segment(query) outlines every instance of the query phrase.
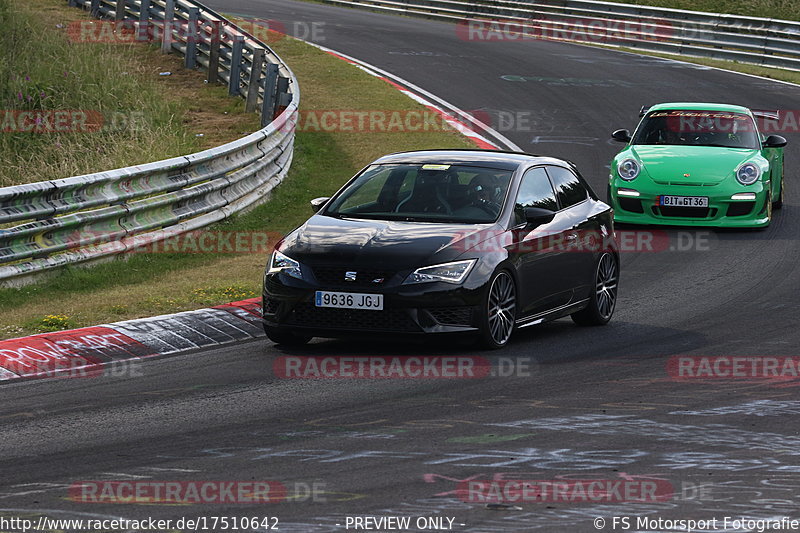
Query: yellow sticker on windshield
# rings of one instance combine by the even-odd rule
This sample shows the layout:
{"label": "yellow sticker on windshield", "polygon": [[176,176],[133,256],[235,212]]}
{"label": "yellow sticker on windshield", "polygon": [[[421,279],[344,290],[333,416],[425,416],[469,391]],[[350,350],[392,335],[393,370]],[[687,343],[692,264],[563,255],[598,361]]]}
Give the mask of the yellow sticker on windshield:
{"label": "yellow sticker on windshield", "polygon": [[438,164],[426,164],[421,167],[423,171],[424,170],[446,170],[450,168],[450,165]]}

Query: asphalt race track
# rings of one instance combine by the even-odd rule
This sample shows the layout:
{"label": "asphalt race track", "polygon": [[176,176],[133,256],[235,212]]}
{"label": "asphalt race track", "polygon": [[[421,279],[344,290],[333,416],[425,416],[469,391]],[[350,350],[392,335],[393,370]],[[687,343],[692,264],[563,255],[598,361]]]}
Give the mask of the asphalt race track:
{"label": "asphalt race track", "polygon": [[[0,388],[0,518],[28,510],[30,516],[160,518],[211,516],[278,517],[279,532],[344,532],[347,516],[411,516],[412,527],[418,517],[453,517],[452,530],[475,533],[612,531],[677,531],[658,524],[637,525],[636,518],[716,519],[719,532],[725,518],[800,517],[799,380],[675,380],[667,367],[673,356],[795,356],[800,345],[799,192],[800,135],[787,131],[787,201],[767,231],[657,230],[658,250],[623,252],[620,296],[615,317],[607,327],[579,329],[568,319],[520,330],[505,351],[486,354],[454,342],[405,343],[381,338],[366,342],[318,341],[299,351],[280,350],[266,340],[142,363],[133,376],[12,383]],[[800,110],[800,87],[684,64],[576,45],[550,42],[468,42],[458,37],[455,25],[292,1],[218,0],[211,8],[281,21],[324,22],[321,44],[392,72],[466,110],[518,114],[531,122],[501,131],[526,151],[573,159],[598,192],[604,195],[608,162],[619,147],[608,140],[612,129],[635,126],[640,105],[676,100],[729,102],[762,109]],[[272,366],[276,357],[290,355],[388,355],[476,356],[489,358],[497,375],[514,363],[512,374],[472,379],[340,380],[277,379]],[[69,486],[86,480],[159,481],[277,481],[294,490],[286,501],[269,504],[200,503],[192,505],[88,503],[70,496]],[[592,501],[580,497],[526,501],[499,511],[465,497],[458,480],[604,480],[634,489],[645,481],[658,485],[660,497],[639,501],[622,493]],[[628,527],[613,518],[630,517]],[[750,526],[726,531],[755,531]]]}

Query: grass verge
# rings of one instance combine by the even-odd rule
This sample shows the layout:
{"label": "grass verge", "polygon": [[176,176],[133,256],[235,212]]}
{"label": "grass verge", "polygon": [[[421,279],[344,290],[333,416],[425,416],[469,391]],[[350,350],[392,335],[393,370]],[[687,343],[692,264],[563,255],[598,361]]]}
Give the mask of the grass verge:
{"label": "grass verge", "polygon": [[[156,46],[139,43],[92,42],[73,30],[82,23],[100,24],[83,11],[54,0],[0,0],[0,152],[4,155],[0,169],[0,187],[72,176],[149,162],[194,152],[233,140],[259,128],[258,117],[244,112],[240,101],[228,98],[224,88],[206,86],[202,72],[183,70],[180,57],[162,55]],[[25,131],[19,112],[34,112],[40,117],[66,110],[84,112],[97,127],[82,128],[78,123],[40,133]]]}
{"label": "grass verge", "polygon": [[[126,261],[119,260],[89,268],[67,268],[52,279],[18,289],[0,289],[0,337],[7,338],[62,328],[71,328],[203,307],[258,295],[266,256],[262,254],[142,254],[134,254]],[[300,131],[296,136],[294,162],[287,178],[273,193],[268,202],[247,213],[216,225],[212,230],[239,232],[251,231],[285,233],[303,222],[310,214],[309,199],[330,194],[365,164],[384,153],[425,148],[456,148],[473,146],[456,132],[432,128],[427,131],[380,132]],[[299,41],[286,37],[270,45],[291,67],[298,77],[302,93],[301,109],[305,111],[344,110],[393,110],[424,111],[422,107],[381,80],[368,75],[358,68]]]}

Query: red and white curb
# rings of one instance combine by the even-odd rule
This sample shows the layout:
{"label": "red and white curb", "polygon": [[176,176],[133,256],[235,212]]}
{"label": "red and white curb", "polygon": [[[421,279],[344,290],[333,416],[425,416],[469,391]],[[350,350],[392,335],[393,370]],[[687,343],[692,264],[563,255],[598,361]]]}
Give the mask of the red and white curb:
{"label": "red and white curb", "polygon": [[20,378],[47,377],[82,377],[102,371],[102,367],[124,360],[133,360],[244,341],[264,336],[261,318],[261,298],[254,298],[204,309],[57,332],[0,341],[0,381]]}

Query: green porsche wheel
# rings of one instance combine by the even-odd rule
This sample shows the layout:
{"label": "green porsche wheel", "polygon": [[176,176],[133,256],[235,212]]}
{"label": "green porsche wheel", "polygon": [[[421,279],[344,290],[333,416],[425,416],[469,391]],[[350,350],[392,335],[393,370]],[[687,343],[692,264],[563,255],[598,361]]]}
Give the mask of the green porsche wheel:
{"label": "green porsche wheel", "polygon": [[767,222],[763,225],[755,229],[763,231],[768,229],[771,224],[772,220],[773,212],[773,205],[772,196],[770,191],[767,191],[767,195],[765,203],[763,212],[765,209],[766,213]]}
{"label": "green porsche wheel", "polygon": [[773,210],[777,210],[782,208],[784,200],[785,192],[785,180],[782,174],[779,190],[778,198],[772,202],[772,206]]}

